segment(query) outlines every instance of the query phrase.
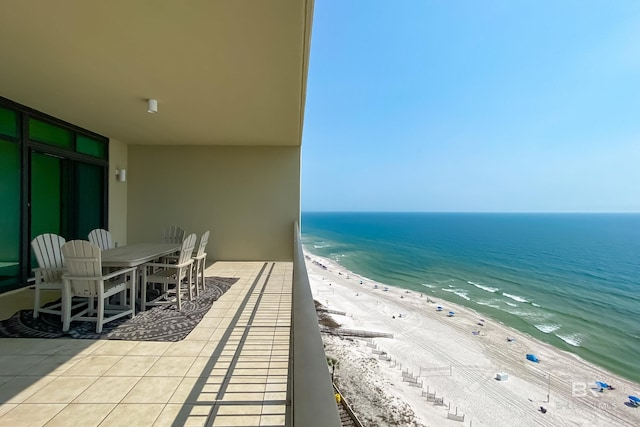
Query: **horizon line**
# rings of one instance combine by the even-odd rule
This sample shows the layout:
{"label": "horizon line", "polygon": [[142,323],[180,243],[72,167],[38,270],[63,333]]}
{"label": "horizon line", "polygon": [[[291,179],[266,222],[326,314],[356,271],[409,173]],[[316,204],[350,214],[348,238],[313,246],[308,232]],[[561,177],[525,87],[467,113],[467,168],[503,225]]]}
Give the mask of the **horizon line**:
{"label": "horizon line", "polygon": [[593,212],[583,211],[412,211],[390,210],[364,210],[360,211],[356,210],[301,210],[301,213],[411,213],[418,214],[422,213],[437,214],[542,214],[565,215],[636,215],[640,214],[640,211],[597,211]]}

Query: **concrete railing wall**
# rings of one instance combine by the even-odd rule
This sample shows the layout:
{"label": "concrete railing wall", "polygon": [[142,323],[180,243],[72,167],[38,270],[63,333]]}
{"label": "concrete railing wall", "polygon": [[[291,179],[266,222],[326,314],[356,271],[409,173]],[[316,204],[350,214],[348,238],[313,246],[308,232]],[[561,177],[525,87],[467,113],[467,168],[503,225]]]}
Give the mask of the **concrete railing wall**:
{"label": "concrete railing wall", "polygon": [[291,417],[287,424],[297,427],[340,427],[341,425],[323,345],[301,245],[299,225],[296,221],[294,225],[294,257],[291,334],[292,338],[292,362],[289,389],[289,399],[291,399]]}

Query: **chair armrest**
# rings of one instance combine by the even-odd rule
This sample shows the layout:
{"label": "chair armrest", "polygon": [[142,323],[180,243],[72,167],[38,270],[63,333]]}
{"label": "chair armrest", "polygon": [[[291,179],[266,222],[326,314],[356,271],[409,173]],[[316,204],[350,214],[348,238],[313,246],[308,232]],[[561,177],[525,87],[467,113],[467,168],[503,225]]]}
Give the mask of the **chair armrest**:
{"label": "chair armrest", "polygon": [[70,280],[82,280],[93,281],[91,280],[97,281],[102,280],[102,281],[106,280],[125,274],[125,273],[135,271],[137,267],[128,268],[109,273],[109,274],[98,276],[72,276],[67,274],[63,274],[62,278]]}
{"label": "chair armrest", "polygon": [[145,266],[153,267],[168,268],[180,268],[184,267],[193,263],[193,259],[189,259],[189,260],[182,264],[175,264],[155,263],[148,263],[142,264]]}
{"label": "chair armrest", "polygon": [[38,267],[34,267],[36,268],[32,268],[32,270],[34,273],[47,271],[48,272],[63,272],[67,271],[67,269],[63,267],[61,268],[54,268]]}
{"label": "chair armrest", "polygon": [[131,268],[127,268],[108,273],[108,274],[102,276],[102,279],[105,280],[110,279],[114,277],[122,275],[129,272],[136,271],[138,267],[129,267]]}
{"label": "chair armrest", "polygon": [[143,266],[148,267],[171,268],[177,267],[176,266],[176,264],[161,263],[157,263],[149,262],[148,263],[144,263]]}
{"label": "chair armrest", "polygon": [[39,283],[45,283],[51,280],[58,281],[65,272],[67,271],[66,268],[56,268],[36,267],[38,268],[33,268],[34,276],[36,284]]}

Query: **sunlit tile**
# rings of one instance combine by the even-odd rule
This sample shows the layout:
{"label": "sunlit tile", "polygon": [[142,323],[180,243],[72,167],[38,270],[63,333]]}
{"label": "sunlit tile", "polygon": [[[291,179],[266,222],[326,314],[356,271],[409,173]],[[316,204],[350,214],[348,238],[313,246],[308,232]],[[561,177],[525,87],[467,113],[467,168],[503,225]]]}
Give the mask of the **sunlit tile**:
{"label": "sunlit tile", "polygon": [[99,378],[92,384],[73,401],[75,403],[119,403],[142,377],[105,377]]}
{"label": "sunlit tile", "polygon": [[189,370],[196,357],[170,356],[161,356],[150,369],[146,372],[145,376],[154,377],[183,377]]}
{"label": "sunlit tile", "polygon": [[64,372],[64,376],[99,376],[103,374],[115,365],[123,356],[115,356],[111,355],[109,356],[89,355],[76,363],[70,368]]}
{"label": "sunlit tile", "polygon": [[100,427],[142,426],[151,426],[164,408],[165,404],[147,404],[143,405],[135,404],[118,404],[103,421],[100,425]]}
{"label": "sunlit tile", "polygon": [[123,357],[104,373],[104,376],[143,376],[153,365],[159,358],[158,356],[134,356],[128,355]]}
{"label": "sunlit tile", "polygon": [[70,403],[83,392],[93,383],[97,380],[97,377],[58,377],[53,380],[43,387],[38,391],[25,400],[25,403]]}
{"label": "sunlit tile", "polygon": [[143,377],[124,398],[122,402],[125,403],[167,403],[182,380],[180,377]]}
{"label": "sunlit tile", "polygon": [[66,404],[20,404],[0,417],[0,426],[42,426],[50,420],[57,414],[65,408]]}
{"label": "sunlit tile", "polygon": [[116,405],[114,404],[69,404],[47,423],[45,427],[65,427],[77,425],[82,425],[83,427],[98,426]]}
{"label": "sunlit tile", "polygon": [[154,342],[146,341],[137,343],[135,347],[128,352],[127,355],[146,356],[160,356],[164,354],[171,344],[167,342]]}

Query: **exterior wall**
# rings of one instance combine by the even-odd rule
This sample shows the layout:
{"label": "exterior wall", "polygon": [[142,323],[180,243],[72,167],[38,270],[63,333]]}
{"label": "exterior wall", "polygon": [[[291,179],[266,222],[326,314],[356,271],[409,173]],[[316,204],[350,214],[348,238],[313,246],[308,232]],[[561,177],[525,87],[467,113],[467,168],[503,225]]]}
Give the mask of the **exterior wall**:
{"label": "exterior wall", "polygon": [[109,176],[108,180],[109,194],[109,199],[108,226],[114,240],[119,246],[127,244],[127,204],[128,182],[118,182],[116,178],[116,169],[128,169],[128,146],[124,143],[111,139],[109,145]]}
{"label": "exterior wall", "polygon": [[129,145],[127,178],[128,192],[128,242],[162,241],[164,226],[179,225],[188,233],[195,232],[198,236],[208,229],[212,231],[207,250],[209,260],[262,260],[291,261],[293,257],[293,224],[300,216],[300,147],[164,146]]}

